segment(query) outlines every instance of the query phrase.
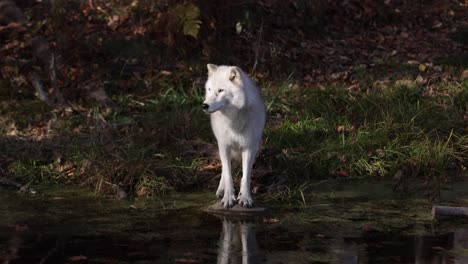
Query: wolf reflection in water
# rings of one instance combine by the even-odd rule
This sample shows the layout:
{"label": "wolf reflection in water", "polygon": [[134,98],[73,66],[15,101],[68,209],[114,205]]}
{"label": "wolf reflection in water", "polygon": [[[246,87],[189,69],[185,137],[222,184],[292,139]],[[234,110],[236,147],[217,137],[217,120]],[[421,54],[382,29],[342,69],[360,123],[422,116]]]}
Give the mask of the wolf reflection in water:
{"label": "wolf reflection in water", "polygon": [[222,230],[219,242],[217,264],[235,264],[233,263],[252,264],[259,263],[259,250],[255,233],[253,229],[253,223],[245,221],[229,219],[230,218],[222,218]]}

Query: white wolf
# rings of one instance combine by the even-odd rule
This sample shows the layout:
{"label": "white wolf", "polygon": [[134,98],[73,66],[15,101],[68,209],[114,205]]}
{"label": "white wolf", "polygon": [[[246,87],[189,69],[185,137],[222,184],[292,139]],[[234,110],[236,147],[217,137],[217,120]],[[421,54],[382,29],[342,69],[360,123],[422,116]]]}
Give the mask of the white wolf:
{"label": "white wolf", "polygon": [[237,198],[238,203],[246,207],[252,207],[253,203],[250,191],[251,173],[255,158],[260,145],[266,117],[265,106],[259,91],[253,82],[240,68],[233,66],[218,66],[211,64],[207,64],[208,78],[205,86],[206,92],[206,96],[202,106],[204,111],[211,114],[211,124],[213,131],[218,143],[219,153],[222,164],[222,170],[220,182],[216,194],[219,198],[223,197],[221,201],[225,208],[232,207],[236,201],[236,197],[234,193],[233,182],[231,171],[231,158],[242,158],[242,176],[240,190]]}

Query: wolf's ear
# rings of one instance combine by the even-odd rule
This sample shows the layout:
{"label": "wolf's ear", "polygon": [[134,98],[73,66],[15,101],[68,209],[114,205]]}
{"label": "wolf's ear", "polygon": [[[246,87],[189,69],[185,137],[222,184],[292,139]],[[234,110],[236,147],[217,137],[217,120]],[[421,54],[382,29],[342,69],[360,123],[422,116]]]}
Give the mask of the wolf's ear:
{"label": "wolf's ear", "polygon": [[218,66],[213,64],[207,64],[208,76],[210,76],[217,70]]}
{"label": "wolf's ear", "polygon": [[229,75],[229,80],[232,82],[237,83],[239,84],[241,80],[240,77],[240,68],[236,67],[232,67]]}

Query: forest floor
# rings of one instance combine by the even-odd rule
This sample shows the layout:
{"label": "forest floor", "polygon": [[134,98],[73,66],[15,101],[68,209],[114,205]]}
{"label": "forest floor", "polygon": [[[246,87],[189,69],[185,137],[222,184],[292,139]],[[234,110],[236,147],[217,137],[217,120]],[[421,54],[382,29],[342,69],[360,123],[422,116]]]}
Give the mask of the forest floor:
{"label": "forest floor", "polygon": [[[343,84],[317,85],[304,88],[292,79],[287,79],[282,82],[258,82],[264,96],[268,114],[263,146],[255,165],[252,185],[254,193],[268,193],[281,199],[293,196],[298,197],[306,191],[310,182],[331,178],[377,180],[394,178],[396,188],[408,192],[408,182],[415,179],[421,180],[417,190],[422,190],[435,197],[442,183],[466,178],[468,134],[466,130],[468,97],[468,80],[440,82],[428,91],[409,75],[407,79],[394,80],[376,85],[364,92],[355,90]],[[64,109],[53,109],[37,99],[23,99],[2,101],[0,107],[3,137],[0,142],[2,148],[1,159],[2,175],[8,175],[23,183],[71,183],[93,188],[98,192],[110,193],[116,188],[135,196],[159,195],[169,191],[192,191],[216,188],[220,173],[220,163],[216,157],[216,144],[210,128],[209,117],[201,111],[204,89],[200,84],[182,76],[173,74],[159,78],[160,92],[156,94],[127,95],[116,94],[111,97],[118,107],[86,107],[72,103]],[[365,69],[355,72],[361,82],[367,82],[376,74]],[[421,70],[417,66],[404,66],[411,73],[417,73]]]}

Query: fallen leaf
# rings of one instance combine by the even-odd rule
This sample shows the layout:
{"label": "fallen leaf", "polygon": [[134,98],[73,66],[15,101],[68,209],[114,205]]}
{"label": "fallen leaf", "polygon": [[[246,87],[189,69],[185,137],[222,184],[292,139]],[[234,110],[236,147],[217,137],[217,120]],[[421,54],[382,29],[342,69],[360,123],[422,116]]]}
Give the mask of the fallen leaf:
{"label": "fallen leaf", "polygon": [[266,77],[266,74],[258,72],[254,75],[258,78],[261,79]]}
{"label": "fallen leaf", "polygon": [[415,60],[410,60],[406,62],[410,65],[416,65],[420,64],[420,62]]}
{"label": "fallen leaf", "polygon": [[279,219],[277,218],[264,218],[263,221],[265,223],[275,223],[279,222]]}
{"label": "fallen leaf", "polygon": [[440,246],[434,246],[432,247],[431,248],[431,249],[438,250],[445,250],[445,248]]}
{"label": "fallen leaf", "polygon": [[216,170],[220,168],[221,166],[221,164],[217,163],[211,163],[201,167],[200,170],[201,171]]}
{"label": "fallen leaf", "polygon": [[133,34],[136,35],[144,35],[146,31],[146,28],[142,26],[138,26],[133,29]]}
{"label": "fallen leaf", "polygon": [[462,80],[464,80],[468,79],[468,69],[467,69],[463,71],[461,77]]}
{"label": "fallen leaf", "polygon": [[69,260],[74,262],[77,261],[85,260],[89,259],[85,256],[81,255],[79,255],[75,256],[69,257]]}
{"label": "fallen leaf", "polygon": [[21,232],[25,231],[29,229],[28,225],[15,225],[15,231],[17,232]]}
{"label": "fallen leaf", "polygon": [[188,259],[183,258],[179,259],[175,259],[175,262],[184,263],[200,263],[200,261],[195,259]]}
{"label": "fallen leaf", "polygon": [[146,196],[150,193],[150,189],[148,187],[142,186],[144,187],[139,188],[137,192],[137,196],[140,197]]}
{"label": "fallen leaf", "polygon": [[422,72],[426,71],[427,67],[425,64],[419,64],[418,68],[420,72]]}
{"label": "fallen leaf", "polygon": [[164,70],[159,73],[162,75],[167,76],[172,75],[172,72]]}
{"label": "fallen leaf", "polygon": [[442,22],[438,21],[436,21],[434,22],[432,27],[435,29],[435,28],[439,28],[442,27],[443,23],[442,25]]}
{"label": "fallen leaf", "polygon": [[415,81],[416,81],[416,83],[420,85],[424,85],[426,82],[426,80],[420,75],[418,75]]}
{"label": "fallen leaf", "polygon": [[0,255],[0,261],[5,261],[5,263],[10,263],[8,262],[17,258],[17,256],[15,255],[8,254],[4,255]]}
{"label": "fallen leaf", "polygon": [[342,177],[348,177],[349,175],[349,173],[343,170],[339,170],[335,172],[336,175]]}
{"label": "fallen leaf", "polygon": [[365,225],[364,225],[361,229],[366,232],[370,232],[376,230],[369,224]]}

